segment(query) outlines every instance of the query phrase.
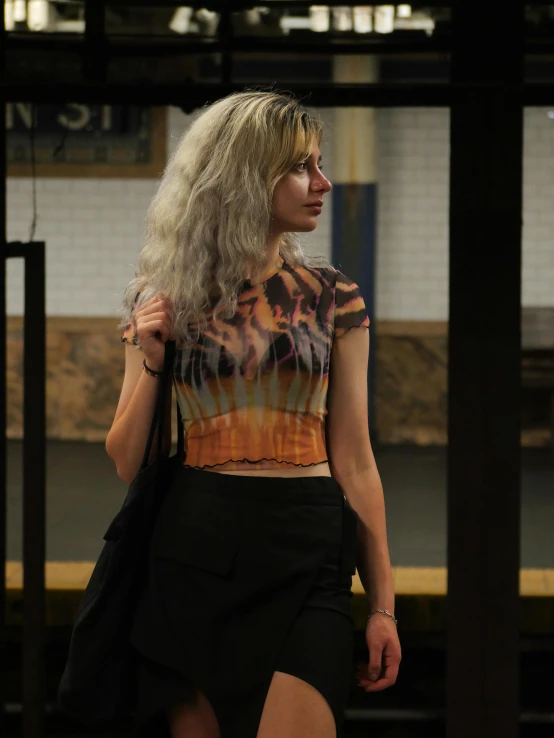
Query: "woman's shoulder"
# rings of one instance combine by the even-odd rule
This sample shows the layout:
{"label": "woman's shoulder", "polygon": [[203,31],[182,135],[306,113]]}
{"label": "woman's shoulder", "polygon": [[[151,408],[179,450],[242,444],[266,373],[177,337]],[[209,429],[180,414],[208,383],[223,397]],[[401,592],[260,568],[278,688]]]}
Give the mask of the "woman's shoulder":
{"label": "woman's shoulder", "polygon": [[330,285],[333,289],[340,290],[348,290],[357,287],[357,282],[341,270],[331,265],[327,267],[312,267],[310,268],[315,275],[323,281]]}
{"label": "woman's shoulder", "polygon": [[332,266],[302,265],[293,268],[307,275],[321,283],[322,287],[334,287],[336,283],[337,277],[340,273]]}

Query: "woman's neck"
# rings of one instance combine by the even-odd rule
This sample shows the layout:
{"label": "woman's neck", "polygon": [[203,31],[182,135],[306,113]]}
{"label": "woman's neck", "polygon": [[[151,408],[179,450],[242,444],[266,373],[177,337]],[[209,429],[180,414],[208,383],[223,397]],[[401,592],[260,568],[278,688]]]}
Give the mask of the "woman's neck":
{"label": "woman's neck", "polygon": [[245,279],[249,281],[253,279],[258,282],[262,281],[276,272],[281,267],[283,260],[277,247],[277,252],[272,252],[269,257],[264,267],[261,272],[259,277],[255,279],[256,275],[251,275],[249,270],[249,272]]}

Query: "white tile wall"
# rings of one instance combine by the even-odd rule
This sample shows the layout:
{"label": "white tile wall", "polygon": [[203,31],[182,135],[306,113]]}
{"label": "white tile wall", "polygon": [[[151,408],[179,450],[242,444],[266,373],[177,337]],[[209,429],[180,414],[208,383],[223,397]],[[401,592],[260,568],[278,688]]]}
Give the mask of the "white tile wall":
{"label": "white tile wall", "polygon": [[549,117],[550,108],[532,108],[525,111],[524,146],[525,150],[523,188],[523,254],[522,299],[523,305],[554,306],[554,118]]}
{"label": "white tile wall", "polygon": [[382,320],[446,320],[448,316],[448,241],[449,111],[444,109],[400,109],[378,109],[378,192],[376,314]]}
{"label": "white tile wall", "polygon": [[[449,111],[442,109],[400,109],[378,110],[379,203],[378,210],[377,317],[388,320],[447,320],[448,311],[448,197]],[[143,236],[145,213],[156,186],[156,180],[58,179],[38,179],[37,184],[38,219],[35,238],[47,241],[47,313],[53,315],[113,316],[126,282],[131,279]],[[525,111],[523,270],[523,305],[554,306],[554,121],[548,117],[546,108],[532,108]],[[8,240],[28,240],[32,216],[32,187],[30,179],[8,179]],[[316,231],[305,236],[306,244],[314,253],[331,254],[331,194]],[[8,267],[8,314],[22,314],[22,264],[10,260]],[[332,109],[318,111],[328,126],[328,135],[323,143],[324,171],[332,178],[332,136],[340,135],[333,125]],[[168,132],[168,150],[172,151],[190,119],[179,110],[170,109]]]}

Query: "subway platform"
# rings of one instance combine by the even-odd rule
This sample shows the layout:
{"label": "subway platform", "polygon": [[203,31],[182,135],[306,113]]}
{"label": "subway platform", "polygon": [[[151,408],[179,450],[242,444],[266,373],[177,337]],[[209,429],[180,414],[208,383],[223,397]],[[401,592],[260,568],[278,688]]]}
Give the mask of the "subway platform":
{"label": "subway platform", "polygon": [[[79,600],[103,545],[103,534],[124,500],[127,487],[116,475],[115,468],[101,443],[49,441],[47,445],[46,565],[47,625],[67,625],[71,623]],[[445,599],[447,582],[446,561],[446,448],[411,447],[385,447],[374,451],[384,487],[389,547],[399,605],[403,609],[408,601],[420,604],[408,610],[415,631],[438,627],[429,610],[421,603]],[[544,609],[545,601],[554,599],[554,537],[551,530],[554,517],[554,452],[547,448],[537,449],[523,448],[522,453],[521,561],[520,590],[524,602],[541,601]],[[7,625],[18,625],[21,614],[22,558],[22,445],[20,441],[8,441],[7,578],[8,597],[6,619]],[[367,602],[357,573],[353,580],[353,614],[357,625],[363,627]]]}
{"label": "subway platform", "polygon": [[[403,653],[401,672],[394,689],[367,695],[352,683],[345,734],[350,738],[372,735],[378,738],[445,738],[446,631],[447,620],[446,597],[446,448],[388,447],[374,451],[385,491],[389,547],[395,580],[396,608]],[[57,712],[56,695],[76,610],[103,544],[103,534],[125,498],[127,486],[120,481],[102,443],[48,441],[47,450],[46,618],[47,636],[45,647],[48,738],[84,734]],[[554,547],[552,524],[554,517],[554,452],[548,449],[522,449],[521,591],[521,738],[544,738],[551,735],[554,699]],[[7,642],[5,665],[9,738],[21,733],[22,540],[21,441],[8,442],[8,505],[6,630]],[[353,578],[352,613],[356,629],[354,662],[363,661],[367,650],[363,639],[368,606],[358,575]],[[134,733],[128,724],[93,735],[126,738]]]}

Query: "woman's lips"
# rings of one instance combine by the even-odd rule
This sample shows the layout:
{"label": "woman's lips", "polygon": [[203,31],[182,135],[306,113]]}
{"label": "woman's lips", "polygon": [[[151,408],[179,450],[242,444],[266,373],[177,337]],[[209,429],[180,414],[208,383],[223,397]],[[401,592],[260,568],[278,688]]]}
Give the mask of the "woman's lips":
{"label": "woman's lips", "polygon": [[308,205],[304,207],[306,207],[310,209],[313,212],[317,214],[319,214],[322,212],[322,208],[320,206],[316,205]]}

